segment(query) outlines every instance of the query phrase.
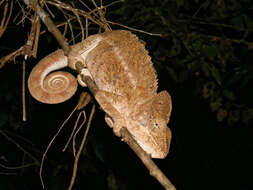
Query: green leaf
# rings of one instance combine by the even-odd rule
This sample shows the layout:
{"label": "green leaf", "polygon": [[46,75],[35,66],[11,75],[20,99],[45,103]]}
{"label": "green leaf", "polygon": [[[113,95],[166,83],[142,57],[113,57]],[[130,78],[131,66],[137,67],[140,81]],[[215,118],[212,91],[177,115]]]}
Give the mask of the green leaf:
{"label": "green leaf", "polygon": [[222,92],[224,97],[228,98],[230,100],[235,100],[236,99],[235,96],[233,92],[227,89],[224,89],[226,90],[222,90],[224,91]]}
{"label": "green leaf", "polygon": [[210,65],[210,70],[213,77],[220,86],[222,85],[222,82],[219,70],[214,66],[212,65]]}
{"label": "green leaf", "polygon": [[219,98],[214,101],[216,102],[211,102],[210,105],[210,107],[213,112],[218,110],[222,105],[222,98]]}
{"label": "green leaf", "polygon": [[201,52],[201,54],[211,59],[212,59],[217,56],[218,52],[219,52],[217,47],[215,46],[209,46],[202,48],[200,52]]}
{"label": "green leaf", "polygon": [[224,120],[227,116],[228,115],[227,110],[220,108],[217,113],[217,120],[220,122]]}
{"label": "green leaf", "polygon": [[182,7],[184,4],[185,3],[184,0],[177,0],[176,3],[178,8]]}
{"label": "green leaf", "polygon": [[202,92],[204,94],[202,94],[204,98],[208,98],[213,96],[214,95],[214,91],[216,84],[213,82],[209,82],[205,84],[204,84]]}
{"label": "green leaf", "polygon": [[246,109],[242,111],[242,121],[247,124],[249,123],[249,121],[253,119],[253,109]]}
{"label": "green leaf", "polygon": [[240,111],[238,110],[233,110],[229,112],[228,117],[228,122],[230,125],[234,123],[239,121],[240,119]]}
{"label": "green leaf", "polygon": [[1,113],[0,116],[0,128],[7,123],[8,119],[8,115],[5,113]]}
{"label": "green leaf", "polygon": [[175,38],[173,38],[173,44],[172,48],[169,52],[169,56],[172,57],[177,56],[181,51],[181,46],[180,41]]}
{"label": "green leaf", "polygon": [[177,74],[174,69],[173,69],[170,67],[166,67],[167,70],[170,76],[174,81],[178,82],[178,78]]}
{"label": "green leaf", "polygon": [[179,82],[183,82],[187,80],[189,77],[189,72],[186,70],[184,70],[179,73],[179,77],[177,78],[179,78]]}
{"label": "green leaf", "polygon": [[247,25],[248,29],[251,29],[252,31],[253,27],[253,21],[249,16],[245,15],[243,15],[244,21],[245,19],[245,24]]}
{"label": "green leaf", "polygon": [[234,25],[234,27],[240,29],[244,29],[244,24],[243,17],[242,16],[238,16],[233,18],[230,20],[230,23]]}
{"label": "green leaf", "polygon": [[210,72],[209,65],[205,62],[201,65],[201,69],[205,76],[208,77],[210,76]]}

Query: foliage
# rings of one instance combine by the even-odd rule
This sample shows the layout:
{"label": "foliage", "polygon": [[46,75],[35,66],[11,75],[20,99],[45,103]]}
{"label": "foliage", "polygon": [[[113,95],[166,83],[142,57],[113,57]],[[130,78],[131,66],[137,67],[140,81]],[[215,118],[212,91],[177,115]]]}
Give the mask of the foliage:
{"label": "foliage", "polygon": [[117,12],[120,22],[147,31],[161,33],[164,37],[159,39],[155,38],[148,40],[151,42],[150,49],[155,64],[159,71],[166,69],[169,76],[178,85],[193,79],[196,83],[194,91],[208,101],[212,111],[216,113],[218,121],[227,123],[230,125],[248,125],[253,118],[252,89],[251,85],[253,81],[252,65],[253,45],[252,41],[253,21],[252,7],[253,3],[249,0],[240,1],[228,0],[209,0],[203,1],[197,0],[157,1],[149,0],[144,2],[135,0],[127,0]]}

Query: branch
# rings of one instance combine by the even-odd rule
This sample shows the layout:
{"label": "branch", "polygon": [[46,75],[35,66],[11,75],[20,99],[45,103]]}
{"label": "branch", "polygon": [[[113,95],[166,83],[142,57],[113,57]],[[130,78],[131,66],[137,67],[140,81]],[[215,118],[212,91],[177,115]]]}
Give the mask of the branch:
{"label": "branch", "polygon": [[14,61],[17,56],[21,55],[26,47],[27,46],[23,46],[21,47],[15,51],[11,53],[10,54],[5,56],[0,59],[0,69],[9,61]]}
{"label": "branch", "polygon": [[104,25],[100,20],[95,18],[90,15],[95,13],[94,12],[98,11],[99,10],[95,9],[89,12],[84,11],[80,9],[76,9],[69,5],[62,2],[58,0],[53,0],[55,1],[47,1],[47,4],[50,4],[55,6],[70,11],[75,12],[75,14],[77,14],[81,15],[89,20],[94,23],[100,26],[106,30],[105,26]]}
{"label": "branch", "polygon": [[[176,190],[176,189],[172,183],[170,181],[156,165],[148,154],[143,150],[132,136],[126,127],[122,127],[120,131],[121,135],[123,141],[127,143],[132,150],[136,153],[139,158],[143,163],[149,171],[151,176],[152,176],[157,179],[162,186],[167,190]],[[82,79],[92,93],[93,95],[97,93],[98,88],[95,83],[90,77],[82,75]],[[78,71],[80,72],[80,66],[77,62],[76,66]]]}
{"label": "branch", "polygon": [[37,1],[33,0],[23,0],[24,2],[27,6],[31,6],[34,10],[39,16],[40,18],[46,26],[49,32],[50,31],[52,33],[62,48],[64,52],[65,56],[66,54],[67,56],[70,51],[70,48],[67,42],[67,40],[61,33],[50,18],[46,12],[38,5]]}
{"label": "branch", "polygon": [[[35,12],[34,15],[32,19],[30,19],[31,21],[31,26],[32,24],[30,31],[27,42],[22,46],[15,51],[5,56],[0,59],[0,70],[7,62],[14,61],[15,63],[15,58],[21,55],[23,55],[25,59],[25,60],[29,57],[34,56],[32,57],[36,57],[38,45],[39,36],[40,26],[40,22],[39,18]],[[25,18],[26,16],[22,17]]]}
{"label": "branch", "polygon": [[[9,2],[7,0],[5,3],[3,15],[0,25],[0,38],[1,38],[7,27],[11,16],[12,15],[13,5],[13,0],[12,0],[10,6],[9,13],[8,13],[9,15],[7,16],[8,8],[9,6]],[[3,0],[2,3],[4,2]],[[1,2],[0,5],[1,7]]]}
{"label": "branch", "polygon": [[154,162],[151,158],[140,146],[132,136],[126,127],[122,127],[120,131],[122,138],[123,141],[127,143],[132,150],[136,153],[139,158],[143,163],[149,171],[151,176],[152,176],[157,179],[158,182],[167,190],[176,190],[175,186],[171,183],[171,182],[163,173]]}

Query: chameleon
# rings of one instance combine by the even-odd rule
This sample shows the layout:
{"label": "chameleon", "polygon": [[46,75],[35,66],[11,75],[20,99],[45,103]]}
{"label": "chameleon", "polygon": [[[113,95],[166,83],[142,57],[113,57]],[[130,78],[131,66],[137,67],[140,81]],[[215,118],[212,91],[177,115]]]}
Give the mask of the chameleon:
{"label": "chameleon", "polygon": [[172,107],[172,102],[170,94],[166,91],[157,92],[158,86],[158,79],[150,57],[142,41],[135,35],[129,31],[125,30],[115,30],[90,36],[81,42],[71,46],[71,51],[68,58],[66,57],[61,49],[54,52],[43,58],[33,69],[28,79],[28,87],[31,95],[36,99],[41,102],[49,104],[55,104],[63,102],[69,99],[75,92],[79,83],[82,87],[87,85],[81,80],[80,74],[77,78],[66,72],[59,71],[52,73],[50,72],[66,67],[76,70],[75,62],[79,61],[84,68],[81,72],[82,75],[91,77],[99,89],[94,95],[94,97],[102,109],[105,113],[105,122],[112,128],[115,135],[120,137],[120,129],[125,126],[137,142],[143,149],[147,153],[153,158],[165,158],[169,151],[171,139],[171,130],[167,126],[170,118]]}

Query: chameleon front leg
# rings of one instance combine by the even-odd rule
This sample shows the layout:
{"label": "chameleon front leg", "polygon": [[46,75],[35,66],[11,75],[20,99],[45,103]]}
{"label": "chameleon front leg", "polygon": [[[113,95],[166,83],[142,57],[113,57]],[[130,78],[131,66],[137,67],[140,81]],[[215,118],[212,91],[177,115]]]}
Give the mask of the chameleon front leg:
{"label": "chameleon front leg", "polygon": [[127,100],[122,96],[110,92],[104,91],[99,89],[93,79],[89,71],[85,69],[82,69],[80,74],[79,75],[79,82],[82,86],[86,86],[87,85],[88,87],[92,92],[95,97],[95,98],[101,107],[106,113],[105,118],[106,123],[112,128],[115,134],[115,135],[120,137],[120,131],[121,127],[125,125],[125,121],[121,114],[117,109],[117,105],[120,105],[121,101],[122,102]]}
{"label": "chameleon front leg", "polygon": [[116,136],[120,137],[121,136],[119,131],[124,124],[125,122],[120,113],[115,106],[116,104],[117,106],[117,102],[122,101],[122,96],[117,95],[110,92],[107,92],[99,89],[94,81],[91,76],[88,70],[84,69],[82,69],[79,75],[78,83],[83,86],[88,86],[88,87],[91,91],[95,97],[95,98],[101,107],[105,112],[106,113],[105,118],[106,123],[110,126],[109,127],[113,128],[113,132],[114,132]]}
{"label": "chameleon front leg", "polygon": [[116,136],[120,137],[120,130],[125,124],[125,120],[117,109],[117,102],[119,102],[123,101],[124,97],[106,91],[98,90],[95,94],[95,98],[101,107],[106,113],[105,120],[108,125],[112,128],[113,128],[113,132],[114,132]]}

